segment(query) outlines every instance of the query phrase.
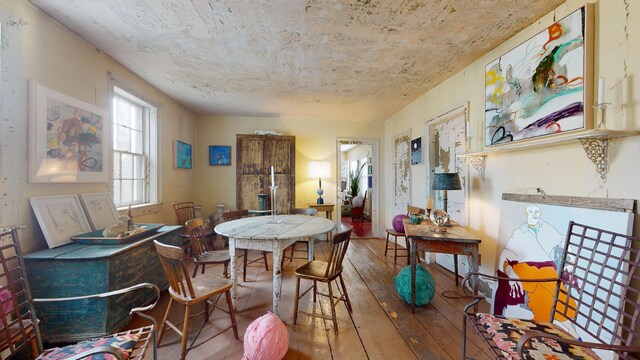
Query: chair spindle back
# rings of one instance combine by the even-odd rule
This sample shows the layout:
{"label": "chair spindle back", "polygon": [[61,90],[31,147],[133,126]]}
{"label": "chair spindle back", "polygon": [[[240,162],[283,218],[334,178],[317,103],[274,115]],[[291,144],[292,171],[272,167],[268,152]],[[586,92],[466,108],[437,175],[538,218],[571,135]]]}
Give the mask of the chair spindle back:
{"label": "chair spindle back", "polygon": [[[195,218],[195,209],[193,201],[186,201],[188,202],[173,203],[172,205],[174,209],[177,218],[178,224],[183,225],[189,220]],[[185,228],[180,231],[184,234],[188,233]]]}
{"label": "chair spindle back", "polygon": [[208,250],[206,246],[205,238],[206,238],[204,230],[204,223],[203,219],[199,218],[195,218],[186,222],[185,224],[189,238],[192,248],[192,253],[195,258],[200,259],[201,255]]}
{"label": "chair spindle back", "polygon": [[222,213],[221,218],[225,221],[229,221],[243,218],[249,216],[249,211],[245,209],[241,210],[230,211]]}
{"label": "chair spindle back", "polygon": [[179,247],[169,245],[153,240],[160,259],[160,261],[168,279],[169,285],[172,291],[183,296],[195,298],[196,297],[194,289],[189,275],[189,271],[186,266],[186,258],[183,250]]}
{"label": "chair spindle back", "polygon": [[349,244],[351,233],[353,228],[350,227],[346,230],[338,233],[334,235],[331,241],[332,245],[332,249],[328,261],[327,259],[328,265],[325,274],[325,278],[331,279],[337,276],[341,273],[342,269],[342,263],[346,253]]}

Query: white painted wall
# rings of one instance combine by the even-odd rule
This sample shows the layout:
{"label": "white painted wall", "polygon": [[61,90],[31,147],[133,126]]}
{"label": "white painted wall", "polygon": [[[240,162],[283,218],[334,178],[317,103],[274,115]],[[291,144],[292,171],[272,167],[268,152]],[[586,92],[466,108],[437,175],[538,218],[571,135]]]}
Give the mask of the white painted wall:
{"label": "white painted wall", "polygon": [[110,109],[108,71],[121,82],[145,95],[151,101],[159,105],[161,181],[162,205],[157,212],[135,218],[137,222],[156,222],[174,224],[176,219],[170,202],[193,199],[194,193],[194,179],[198,169],[190,170],[174,169],[172,165],[172,151],[171,140],[176,138],[192,144],[195,139],[195,116],[146,82],[41,12],[26,1],[0,0],[0,11],[5,18],[11,17],[21,24],[12,26],[15,41],[11,49],[19,52],[19,65],[16,75],[6,80],[12,82],[5,85],[16,89],[17,112],[7,119],[10,125],[1,129],[11,128],[11,134],[3,133],[0,139],[0,153],[20,159],[9,169],[2,167],[2,177],[10,177],[12,181],[4,182],[0,193],[11,193],[3,198],[0,225],[23,225],[20,236],[24,253],[47,247],[46,243],[28,201],[31,196],[57,195],[108,191],[108,184],[27,184],[27,80],[33,79],[54,89],[105,109]]}
{"label": "white painted wall", "polygon": [[[640,136],[610,140],[610,168],[607,182],[603,183],[577,141],[567,145],[493,154],[486,157],[486,180],[482,181],[475,170],[470,169],[470,227],[482,240],[480,250],[482,257],[481,271],[494,271],[501,197],[503,192],[532,193],[539,187],[549,195],[560,195],[638,199],[640,195],[637,180],[640,176]],[[607,126],[613,129],[640,129],[640,120],[636,115],[640,110],[640,83],[636,80],[640,75],[640,57],[636,55],[640,44],[640,2],[617,0],[603,0],[596,4],[595,55],[595,77],[604,76],[607,82],[605,101],[613,104],[607,109]],[[539,21],[436,87],[385,121],[385,148],[391,149],[394,136],[410,128],[414,137],[425,134],[424,122],[469,101],[471,128],[471,151],[481,150],[484,116],[484,72],[486,64],[553,23],[554,14],[557,20],[582,5],[585,1],[569,0],[565,4]],[[426,171],[424,166],[412,166],[412,203],[425,204],[425,181]],[[383,216],[388,227],[392,218],[393,175],[387,171],[385,175],[385,212]],[[393,154],[387,150],[384,155],[384,163],[391,164]]]}

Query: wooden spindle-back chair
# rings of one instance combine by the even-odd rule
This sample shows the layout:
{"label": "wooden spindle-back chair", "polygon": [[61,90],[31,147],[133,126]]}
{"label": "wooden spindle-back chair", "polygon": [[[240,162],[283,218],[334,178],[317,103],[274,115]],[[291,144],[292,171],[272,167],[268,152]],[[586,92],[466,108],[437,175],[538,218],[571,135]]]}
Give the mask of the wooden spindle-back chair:
{"label": "wooden spindle-back chair", "polygon": [[185,227],[187,228],[191,245],[193,261],[194,263],[193,277],[195,277],[199,266],[202,268],[202,274],[204,274],[206,265],[213,264],[223,264],[223,275],[227,278],[227,268],[230,261],[230,258],[228,250],[209,250],[205,243],[206,239],[206,235],[204,229],[204,220],[200,218],[195,218],[186,222]]}
{"label": "wooden spindle-back chair", "polygon": [[[281,262],[281,267],[284,267],[284,262],[287,258],[290,262],[294,259],[308,259],[308,250],[309,248],[308,243],[308,239],[297,241],[283,251],[283,256]],[[288,212],[294,215],[299,215],[316,216],[318,211],[314,208],[293,208]],[[295,252],[300,252],[305,254],[307,256],[301,257],[303,256],[294,257]],[[307,246],[305,250],[299,250],[295,248],[299,245]],[[289,254],[287,256],[287,250],[289,250]]]}
{"label": "wooden spindle-back chair", "polygon": [[[299,312],[309,316],[318,317],[332,321],[334,325],[334,331],[337,335],[338,329],[335,307],[338,302],[343,301],[348,311],[352,312],[351,304],[344,281],[342,277],[342,265],[350,240],[352,229],[350,227],[334,235],[331,241],[331,252],[327,261],[313,260],[298,268],[295,273],[296,277],[296,292],[294,308],[294,318],[293,323],[296,324],[297,320],[297,316]],[[330,318],[321,313],[321,314],[299,311],[299,300],[311,290],[313,293],[313,302],[315,303],[318,295],[328,297],[330,302],[331,314]],[[314,281],[312,286],[300,295],[300,283],[302,279]],[[317,282],[327,283],[328,289],[328,294],[318,292],[317,287]],[[341,293],[339,297],[333,295],[332,281],[339,279],[339,287],[336,289]]]}
{"label": "wooden spindle-back chair", "polygon": [[[398,257],[407,257],[407,266],[410,262],[409,253],[410,253],[408,243],[406,248],[398,245],[398,237],[404,237],[406,243],[406,236],[404,232],[399,232],[392,228],[391,229],[387,228],[389,229],[385,229],[386,233],[385,254],[386,258],[388,250],[393,250],[394,265],[396,263]],[[406,216],[417,215],[425,215],[425,209],[409,205],[408,204]],[[390,239],[391,235],[393,238],[393,243],[391,243]],[[399,254],[400,251],[404,252],[404,254]],[[457,270],[456,273],[457,276]]]}
{"label": "wooden spindle-back chair", "polygon": [[[267,254],[264,250],[261,253],[261,257],[251,260],[248,259],[248,250],[244,248],[242,253],[243,261],[242,259],[243,275],[243,281],[246,282],[247,266],[259,261],[263,261],[265,266],[266,271],[269,271],[268,265]],[[225,212],[220,216],[223,222],[235,220],[247,217],[249,216],[249,211],[245,209],[239,210]],[[226,242],[228,242],[228,238],[224,237]]]}
{"label": "wooden spindle-back chair", "polygon": [[[158,333],[158,344],[160,344],[167,326],[178,333],[181,337],[181,347],[180,360],[184,359],[188,351],[201,345],[228,330],[232,329],[237,340],[238,337],[235,314],[231,300],[230,290],[232,285],[231,281],[218,275],[201,276],[191,279],[187,265],[187,259],[181,248],[161,243],[154,239],[155,245],[160,261],[169,281],[169,287],[170,300]],[[191,346],[187,347],[190,318],[201,315],[205,315],[205,321],[197,335],[199,335],[201,331],[208,322],[213,309],[218,308],[224,311],[228,311],[217,306],[217,300],[224,293],[226,297],[231,324],[206,339],[196,343],[197,338],[192,340]],[[184,318],[181,322],[174,324],[168,320],[175,302],[185,305]],[[204,302],[203,312],[191,315],[191,307]],[[182,330],[177,327],[181,324],[183,325]],[[210,313],[209,306],[214,307]],[[215,296],[216,302],[212,300]]]}

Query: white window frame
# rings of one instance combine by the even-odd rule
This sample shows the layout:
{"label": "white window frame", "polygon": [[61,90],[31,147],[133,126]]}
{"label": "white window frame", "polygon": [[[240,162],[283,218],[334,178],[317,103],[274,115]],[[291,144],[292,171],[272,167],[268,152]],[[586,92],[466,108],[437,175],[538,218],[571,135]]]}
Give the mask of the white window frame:
{"label": "white window frame", "polygon": [[[143,107],[143,151],[147,157],[145,173],[146,182],[144,199],[142,203],[132,205],[134,216],[160,211],[161,198],[160,197],[160,155],[158,147],[158,132],[159,128],[158,113],[158,106],[151,102],[145,97],[116,81],[112,79],[111,94],[112,104],[111,108],[112,112],[111,118],[114,131],[115,131],[115,118],[116,114],[113,112],[115,97],[118,96]],[[113,182],[113,164],[111,164],[111,172],[109,186],[109,191],[115,200]],[[123,210],[128,208],[128,204],[118,204],[118,210]],[[112,154],[115,154],[115,150],[112,142],[111,147]]]}

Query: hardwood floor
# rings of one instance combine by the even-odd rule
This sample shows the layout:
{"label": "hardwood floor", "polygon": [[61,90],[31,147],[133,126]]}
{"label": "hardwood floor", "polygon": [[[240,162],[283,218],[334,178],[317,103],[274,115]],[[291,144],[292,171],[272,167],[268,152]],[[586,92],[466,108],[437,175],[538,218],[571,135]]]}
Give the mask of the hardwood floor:
{"label": "hardwood floor", "polygon": [[341,223],[346,226],[350,226],[353,227],[352,238],[372,238],[373,236],[372,224],[371,221],[352,221],[351,216],[341,216]]}
{"label": "hardwood floor", "polygon": [[[405,265],[403,261],[394,266],[392,257],[384,258],[384,239],[352,239],[344,264],[343,275],[353,307],[353,313],[349,315],[343,303],[337,305],[339,334],[335,335],[330,321],[298,315],[298,325],[292,325],[295,284],[294,269],[305,261],[297,260],[285,264],[281,305],[281,319],[286,323],[289,333],[289,350],[284,359],[461,359],[462,308],[470,299],[445,297],[442,292],[453,292],[462,293],[461,288],[456,288],[452,274],[435,264],[425,266],[433,275],[437,289],[431,304],[418,308],[414,315],[396,293],[393,283],[394,275]],[[235,340],[230,331],[187,353],[187,359],[240,359],[243,354],[243,335],[251,321],[269,311],[272,279],[272,271],[266,272],[263,267],[254,267],[248,270],[248,282],[239,285],[237,320],[240,340]],[[178,359],[180,339],[174,331],[167,331],[158,352],[160,359]],[[198,339],[203,339],[229,323],[228,315],[216,309]],[[468,356],[478,359],[490,358],[476,334],[469,333],[468,346]],[[168,293],[164,291],[161,303],[151,313],[160,322],[168,301]],[[190,332],[190,341],[203,323],[202,317],[193,320]],[[316,256],[320,258],[327,255],[328,248],[325,242],[318,242]],[[300,307],[312,312],[311,296],[301,300]],[[178,319],[184,315],[181,307],[176,306],[171,318]],[[221,266],[207,268],[205,275],[221,272]],[[481,311],[488,311],[488,304],[484,303]],[[325,302],[322,306],[325,312],[330,310]],[[309,285],[303,282],[300,288],[304,289]],[[219,303],[224,304],[224,297]]]}

